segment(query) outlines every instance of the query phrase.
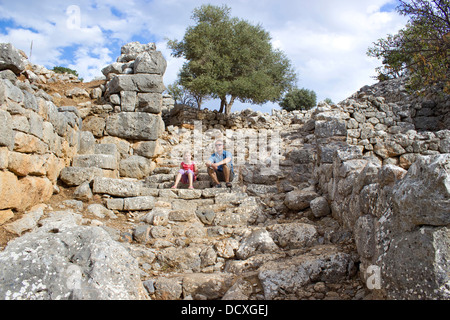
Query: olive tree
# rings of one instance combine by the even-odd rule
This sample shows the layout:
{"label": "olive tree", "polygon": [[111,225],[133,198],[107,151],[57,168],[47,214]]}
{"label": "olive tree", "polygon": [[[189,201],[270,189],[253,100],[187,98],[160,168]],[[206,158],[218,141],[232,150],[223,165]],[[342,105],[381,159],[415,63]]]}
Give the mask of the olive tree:
{"label": "olive tree", "polygon": [[260,104],[279,101],[284,93],[293,86],[296,80],[296,75],[289,61],[283,52],[272,47],[270,34],[264,30],[261,25],[253,25],[246,21],[230,16],[230,7],[224,6],[203,5],[193,11],[192,19],[197,23],[187,28],[183,40],[169,40],[168,45],[174,57],[183,57],[186,61],[180,73],[180,83],[191,92],[221,100],[220,112],[230,113],[233,103],[237,100],[246,103]]}

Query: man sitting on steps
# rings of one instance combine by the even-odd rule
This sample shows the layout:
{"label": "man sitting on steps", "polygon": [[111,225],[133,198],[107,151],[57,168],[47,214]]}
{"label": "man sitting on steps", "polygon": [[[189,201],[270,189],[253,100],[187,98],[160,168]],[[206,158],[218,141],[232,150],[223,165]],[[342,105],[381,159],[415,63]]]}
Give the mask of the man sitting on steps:
{"label": "man sitting on steps", "polygon": [[216,152],[211,155],[210,159],[206,163],[208,170],[208,174],[212,179],[217,189],[221,187],[220,181],[225,181],[228,188],[232,186],[230,182],[234,177],[234,173],[232,161],[232,154],[229,152],[224,150],[224,145],[222,140],[216,140],[215,145]]}

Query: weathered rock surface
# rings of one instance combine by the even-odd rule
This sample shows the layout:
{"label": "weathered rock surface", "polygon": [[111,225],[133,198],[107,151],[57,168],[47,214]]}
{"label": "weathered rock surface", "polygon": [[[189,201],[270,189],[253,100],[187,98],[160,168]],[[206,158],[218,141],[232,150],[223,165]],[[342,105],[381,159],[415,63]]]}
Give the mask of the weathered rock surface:
{"label": "weathered rock surface", "polygon": [[[0,72],[0,227],[12,240],[0,253],[0,259],[6,267],[0,271],[0,297],[7,299],[248,299],[358,299],[374,297],[386,299],[448,299],[449,158],[450,144],[448,101],[432,93],[425,98],[408,95],[400,78],[365,87],[337,105],[322,103],[312,110],[290,112],[274,110],[271,115],[249,109],[227,116],[217,112],[174,105],[172,97],[162,94],[166,62],[154,44],[131,43],[124,46],[117,62],[103,68],[104,83],[93,89],[71,87],[57,94],[40,89],[55,81],[77,82],[73,77],[56,75],[45,68],[29,64],[24,72],[18,60]],[[200,173],[192,191],[182,184],[179,189],[171,189],[180,164],[180,155],[185,149],[206,151],[217,136],[227,139],[227,148],[233,148],[236,174],[231,188],[210,188],[209,177],[202,161],[198,161]],[[93,99],[83,103],[57,106],[62,96],[68,99]],[[52,203],[47,206],[34,206],[41,203]]]}
{"label": "weathered rock surface", "polygon": [[0,272],[0,297],[4,300],[12,299],[16,300],[79,299],[144,299],[149,298],[140,280],[137,262],[122,246],[111,238],[106,231],[98,227],[86,226],[79,226],[82,216],[68,212],[55,212],[48,218],[43,220],[40,228],[10,242],[4,251],[0,252],[0,262],[4,266]]}

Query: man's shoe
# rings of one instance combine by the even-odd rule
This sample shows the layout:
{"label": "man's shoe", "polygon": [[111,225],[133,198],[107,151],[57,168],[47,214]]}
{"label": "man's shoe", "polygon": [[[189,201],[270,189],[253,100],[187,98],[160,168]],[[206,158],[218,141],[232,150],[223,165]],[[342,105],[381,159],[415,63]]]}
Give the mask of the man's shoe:
{"label": "man's shoe", "polygon": [[217,188],[221,188],[222,187],[221,184],[218,184],[214,187]]}
{"label": "man's shoe", "polygon": [[226,185],[226,187],[231,188],[232,186],[233,185],[229,182],[227,182]]}

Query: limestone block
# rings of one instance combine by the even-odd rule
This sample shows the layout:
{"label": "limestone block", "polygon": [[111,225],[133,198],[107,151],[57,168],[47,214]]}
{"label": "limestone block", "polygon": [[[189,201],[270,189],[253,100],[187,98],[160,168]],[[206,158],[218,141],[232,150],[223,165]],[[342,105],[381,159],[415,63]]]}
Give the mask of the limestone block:
{"label": "limestone block", "polygon": [[122,177],[127,177],[131,178],[142,179],[148,176],[151,172],[152,167],[149,159],[136,155],[134,155],[119,162],[119,172]]}
{"label": "limestone block", "polygon": [[155,141],[164,129],[164,124],[160,116],[141,112],[123,112],[121,113],[115,114],[108,117],[106,123],[106,130],[109,135],[125,139],[140,140],[148,141],[151,140]]}
{"label": "limestone block", "polygon": [[126,62],[135,60],[140,53],[147,52],[151,53],[152,52],[156,50],[156,46],[155,43],[142,44],[137,41],[135,42],[128,43],[121,47],[121,55],[122,56],[118,57],[117,62]]}
{"label": "limestone block", "polygon": [[136,107],[137,101],[137,93],[134,91],[122,91],[120,92],[121,102],[121,110],[124,112],[134,112]]}
{"label": "limestone block", "polygon": [[103,177],[103,173],[102,169],[94,167],[90,168],[74,167],[66,167],[61,170],[60,177],[61,181],[62,181],[69,186],[76,186],[80,185],[84,182],[88,182],[92,181],[96,177]]}
{"label": "limestone block", "polygon": [[22,131],[20,132],[28,133],[30,129],[30,125],[26,116],[24,115],[13,115],[12,118],[12,128],[17,131]]}
{"label": "limestone block", "polygon": [[[76,215],[66,210],[57,214],[52,212],[50,217],[42,220],[43,226],[38,229],[10,242],[5,250],[0,253],[0,264],[4,266],[0,272],[0,299],[36,300],[50,300],[58,297],[62,299],[70,297],[77,300],[126,300],[149,299],[141,282],[137,260],[131,256],[127,250],[110,236],[103,228],[92,226],[81,226],[81,215]],[[77,222],[74,216],[78,216]],[[70,263],[71,260],[77,263]]]}
{"label": "limestone block", "polygon": [[123,70],[124,63],[115,62],[111,64],[102,69],[101,71],[103,74],[103,75],[107,76],[110,74],[120,74],[124,71]]}
{"label": "limestone block", "polygon": [[337,283],[348,277],[351,269],[350,266],[352,262],[349,254],[338,252],[334,247],[324,247],[320,255],[310,253],[279,260],[266,262],[258,271],[258,278],[260,279],[264,292],[265,299],[273,299],[279,295],[280,289],[288,294],[296,292],[312,281],[317,282],[317,281]]}
{"label": "limestone block", "polygon": [[108,194],[113,196],[122,197],[134,197],[139,196],[142,188],[142,183],[136,180],[128,180],[109,178],[96,177],[94,180],[93,189],[93,193],[100,194]]}
{"label": "limestone block", "polygon": [[139,142],[133,145],[133,149],[135,154],[144,157],[148,158],[152,158],[162,154],[163,153],[163,149],[159,141],[157,140],[155,141],[147,141]]}
{"label": "limestone block", "polygon": [[327,121],[316,121],[315,126],[315,135],[320,138],[326,138],[336,136],[346,136],[347,134],[347,129],[345,121],[334,119],[335,120]]}
{"label": "limestone block", "polygon": [[10,152],[8,160],[8,169],[12,172],[19,176],[35,175],[36,176],[46,176],[46,170],[45,165],[48,157],[43,156],[35,154],[27,154],[15,152]]}
{"label": "limestone block", "polygon": [[312,225],[304,223],[286,223],[272,226],[270,230],[270,234],[274,242],[279,246],[283,248],[295,249],[298,248],[304,248],[315,244],[318,236],[318,233],[315,227]]}
{"label": "limestone block", "polygon": [[6,146],[11,150],[13,149],[14,143],[14,132],[12,126],[12,120],[11,115],[7,112],[3,110],[0,110],[0,146]]}
{"label": "limestone block", "polygon": [[106,217],[108,217],[114,219],[118,217],[113,213],[113,212],[102,205],[100,204],[92,204],[88,206],[86,210],[87,212],[92,214],[97,217],[102,219]]}
{"label": "limestone block", "polygon": [[89,116],[84,119],[83,124],[83,130],[88,131],[89,131],[96,137],[103,137],[105,128],[106,124],[106,120],[104,118],[95,116]]}
{"label": "limestone block", "polygon": [[7,172],[0,172],[0,209],[16,209],[20,211],[31,207],[34,205],[48,201],[53,193],[53,185],[50,180],[44,177],[37,177],[27,176],[19,180],[17,176],[11,172],[5,171]]}
{"label": "limestone block", "polygon": [[88,181],[87,181],[85,182],[84,182],[80,185],[74,190],[74,198],[78,200],[84,201],[88,201],[93,198],[93,194],[91,190],[90,185]]}
{"label": "limestone block", "polygon": [[0,150],[0,169],[6,169],[8,166],[9,152],[7,148],[5,147],[1,147]]}
{"label": "limestone block", "polygon": [[103,169],[109,169],[113,170],[117,169],[117,158],[111,155],[97,154],[92,154],[90,155],[79,155],[74,157],[73,162],[73,166],[78,167],[84,167],[86,168],[95,167]]}
{"label": "limestone block", "polygon": [[150,229],[151,227],[147,225],[139,225],[134,229],[133,234],[133,238],[136,242],[140,243],[145,244],[147,243],[150,237]]}
{"label": "limestone block", "polygon": [[106,199],[106,207],[111,210],[117,210],[122,211],[124,207],[124,199],[120,198],[109,198],[111,199]]}
{"label": "limestone block", "polygon": [[32,229],[36,227],[37,223],[42,216],[43,212],[42,208],[38,208],[38,209],[25,213],[22,218],[6,225],[5,224],[5,229],[10,232],[20,236],[23,232]]}
{"label": "limestone block", "polygon": [[25,153],[32,153],[43,154],[48,152],[48,146],[42,141],[36,137],[22,132],[16,132],[14,139],[14,151]]}
{"label": "limestone block", "polygon": [[153,74],[164,75],[167,65],[167,63],[160,51],[154,51],[152,52],[144,52],[139,54],[136,58],[134,65],[134,74],[142,73]]}
{"label": "limestone block", "polygon": [[8,209],[9,210],[0,210],[0,226],[14,217],[14,214],[12,210]]}
{"label": "limestone block", "polygon": [[136,111],[143,112],[158,114],[161,112],[162,106],[162,95],[158,93],[138,93],[137,96],[137,104]]}
{"label": "limestone block", "polygon": [[107,85],[110,94],[118,93],[122,91],[131,91],[147,93],[162,93],[166,89],[164,85],[163,80],[161,75],[151,74],[135,74],[133,75],[120,75],[113,77]]}
{"label": "limestone block", "polygon": [[278,247],[270,236],[269,232],[264,229],[257,229],[249,234],[241,243],[241,244],[236,252],[236,256],[240,259],[244,260],[258,253],[265,253],[277,251]]}
{"label": "limestone block", "polygon": [[79,134],[80,139],[78,153],[81,154],[94,154],[95,144],[96,141],[92,132],[88,131],[81,131]]}
{"label": "limestone block", "polygon": [[155,202],[155,198],[151,196],[137,196],[139,197],[125,198],[124,201],[124,210],[129,210],[134,211],[134,210],[138,211],[143,210],[149,210],[153,209]]}
{"label": "limestone block", "polygon": [[111,94],[109,98],[109,101],[114,105],[119,105],[121,104],[120,95],[118,94]]}
{"label": "limestone block", "polygon": [[381,272],[381,288],[387,288],[387,299],[436,300],[444,300],[449,299],[449,294],[446,288],[449,281],[449,268],[448,263],[450,239],[448,229],[446,228],[435,228],[428,226],[423,226],[418,229],[410,232],[400,234],[390,241],[389,246],[385,254],[381,255],[378,261]]}
{"label": "limestone block", "polygon": [[317,218],[323,217],[329,215],[331,212],[328,202],[325,197],[318,197],[310,202],[310,206],[314,216]]}

